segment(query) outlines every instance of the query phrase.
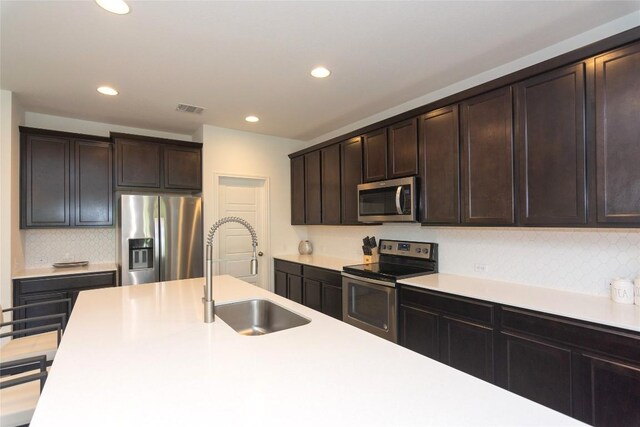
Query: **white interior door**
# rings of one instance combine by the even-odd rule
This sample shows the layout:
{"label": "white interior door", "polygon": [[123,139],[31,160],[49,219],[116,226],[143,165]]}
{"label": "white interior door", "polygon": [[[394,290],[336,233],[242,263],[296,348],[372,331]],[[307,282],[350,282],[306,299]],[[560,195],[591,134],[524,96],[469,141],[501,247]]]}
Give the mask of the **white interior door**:
{"label": "white interior door", "polygon": [[267,249],[268,245],[266,229],[267,225],[267,190],[266,181],[261,179],[219,176],[218,188],[219,200],[219,218],[230,216],[239,217],[249,222],[256,231],[258,239],[258,271],[258,275],[254,276],[250,275],[250,258],[252,254],[252,241],[248,230],[240,224],[232,222],[222,225],[218,231],[218,274],[227,274],[256,285],[268,289],[269,266],[267,260]]}

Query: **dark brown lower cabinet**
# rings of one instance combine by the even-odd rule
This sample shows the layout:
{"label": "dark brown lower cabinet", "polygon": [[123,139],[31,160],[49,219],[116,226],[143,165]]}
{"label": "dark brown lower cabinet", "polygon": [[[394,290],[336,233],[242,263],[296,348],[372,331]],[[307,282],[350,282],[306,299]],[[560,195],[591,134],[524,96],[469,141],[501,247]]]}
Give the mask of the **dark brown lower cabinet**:
{"label": "dark brown lower cabinet", "polygon": [[437,313],[433,313],[422,309],[418,309],[411,307],[401,306],[399,313],[400,317],[400,342],[404,347],[436,360],[440,360],[439,327],[439,317]]}
{"label": "dark brown lower cabinet", "polygon": [[340,320],[342,320],[342,295],[341,276],[339,272],[276,259],[274,263],[275,268],[274,285],[275,293]]}
{"label": "dark brown lower cabinet", "polygon": [[443,331],[440,335],[441,343],[441,361],[452,367],[489,382],[494,383],[494,371],[493,328],[444,316],[442,316],[441,327]]}
{"label": "dark brown lower cabinet", "polygon": [[[18,310],[14,313],[14,320],[65,313],[68,320],[80,292],[88,290],[116,286],[116,280],[115,271],[107,272],[73,275],[42,277],[18,279],[13,280],[13,307],[17,306],[64,299],[71,299],[71,305],[64,303],[47,304],[26,309]],[[17,330],[59,322],[61,320],[56,318],[47,320],[16,325],[14,330]]]}

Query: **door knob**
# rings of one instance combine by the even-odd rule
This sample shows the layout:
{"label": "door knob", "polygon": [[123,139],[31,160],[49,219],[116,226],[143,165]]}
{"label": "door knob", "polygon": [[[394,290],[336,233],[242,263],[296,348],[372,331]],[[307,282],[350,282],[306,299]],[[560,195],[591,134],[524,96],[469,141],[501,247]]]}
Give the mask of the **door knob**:
{"label": "door knob", "polygon": [[259,251],[257,255],[259,256],[263,256],[264,255],[262,251]]}

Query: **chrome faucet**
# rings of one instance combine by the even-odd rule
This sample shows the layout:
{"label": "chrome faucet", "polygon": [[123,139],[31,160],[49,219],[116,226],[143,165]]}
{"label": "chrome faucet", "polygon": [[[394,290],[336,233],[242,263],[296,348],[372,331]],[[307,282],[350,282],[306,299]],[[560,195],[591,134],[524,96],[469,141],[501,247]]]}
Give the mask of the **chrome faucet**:
{"label": "chrome faucet", "polygon": [[204,309],[204,319],[205,323],[210,323],[214,322],[215,314],[215,303],[213,297],[213,270],[212,266],[213,238],[218,228],[225,223],[234,222],[238,223],[244,226],[251,234],[253,250],[252,251],[252,256],[250,261],[251,275],[257,275],[258,271],[258,265],[256,249],[258,244],[257,239],[257,235],[253,227],[245,220],[239,217],[224,217],[213,224],[209,231],[207,239],[206,250],[205,281],[204,298],[203,297]]}

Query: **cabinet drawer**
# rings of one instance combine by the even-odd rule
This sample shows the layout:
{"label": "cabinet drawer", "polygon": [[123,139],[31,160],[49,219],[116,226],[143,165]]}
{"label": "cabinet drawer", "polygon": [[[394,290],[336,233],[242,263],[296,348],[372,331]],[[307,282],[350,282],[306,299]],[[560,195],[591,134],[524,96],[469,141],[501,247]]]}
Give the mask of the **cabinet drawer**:
{"label": "cabinet drawer", "polygon": [[508,307],[502,307],[501,320],[502,329],[531,335],[571,346],[595,351],[636,362],[640,362],[640,334],[633,333],[571,320]]}
{"label": "cabinet drawer", "polygon": [[302,265],[300,264],[275,259],[274,264],[275,270],[280,271],[291,274],[298,275],[302,275]]}
{"label": "cabinet drawer", "polygon": [[402,286],[400,294],[400,302],[402,305],[413,306],[419,308],[425,308],[461,318],[478,322],[488,325],[493,325],[494,321],[494,306],[489,303],[482,303],[464,298],[449,296],[445,296],[432,292],[419,289]]}
{"label": "cabinet drawer", "polygon": [[20,295],[31,293],[73,289],[90,287],[111,286],[115,286],[115,272],[105,272],[103,273],[85,274],[81,275],[55,276],[41,278],[25,279],[17,279],[14,283],[20,287],[18,291]]}
{"label": "cabinet drawer", "polygon": [[303,277],[323,282],[332,284],[336,286],[341,286],[341,274],[332,270],[330,270],[304,265],[303,268]]}

